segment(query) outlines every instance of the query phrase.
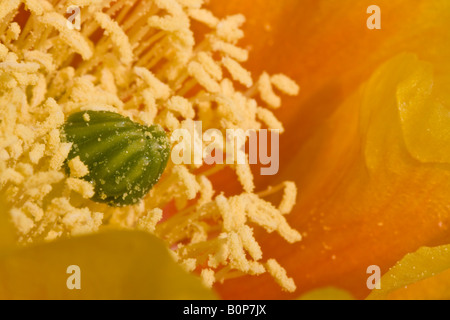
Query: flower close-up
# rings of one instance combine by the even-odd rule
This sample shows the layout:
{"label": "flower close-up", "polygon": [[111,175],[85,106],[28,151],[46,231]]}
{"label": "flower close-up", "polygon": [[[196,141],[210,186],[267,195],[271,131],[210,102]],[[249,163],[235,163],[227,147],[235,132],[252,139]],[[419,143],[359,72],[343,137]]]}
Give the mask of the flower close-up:
{"label": "flower close-up", "polygon": [[450,299],[450,153],[447,146],[450,139],[450,2],[446,0],[391,1],[309,0],[0,0],[0,299],[222,299],[226,300],[395,299]]}

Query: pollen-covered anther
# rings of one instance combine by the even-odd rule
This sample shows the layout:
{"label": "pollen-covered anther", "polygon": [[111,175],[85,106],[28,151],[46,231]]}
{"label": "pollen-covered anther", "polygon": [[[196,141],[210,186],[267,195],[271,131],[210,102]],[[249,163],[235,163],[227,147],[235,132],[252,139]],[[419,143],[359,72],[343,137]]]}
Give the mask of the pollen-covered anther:
{"label": "pollen-covered anther", "polygon": [[210,39],[212,48],[214,51],[218,51],[233,59],[240,62],[244,62],[248,60],[249,56],[249,55],[248,51],[244,49],[230,43],[228,43],[219,39],[214,38],[216,37],[211,37]]}
{"label": "pollen-covered anther", "polygon": [[78,193],[85,198],[88,199],[93,197],[95,193],[94,188],[92,184],[84,180],[73,178],[69,178],[65,181],[70,190],[72,190]]}
{"label": "pollen-covered anther", "polygon": [[230,73],[233,79],[234,80],[239,82],[245,86],[249,88],[253,85],[253,81],[251,75],[251,73],[242,67],[237,61],[233,59],[228,57],[223,57],[222,62],[225,67]]}
{"label": "pollen-covered anther", "polygon": [[70,175],[75,178],[81,178],[89,174],[89,170],[87,166],[81,161],[79,156],[78,156],[68,161],[68,165],[70,169]]}
{"label": "pollen-covered anther", "polygon": [[212,14],[209,10],[197,8],[193,8],[189,10],[188,9],[188,14],[192,19],[200,22],[206,25],[211,28],[216,28],[219,22],[219,19]]}
{"label": "pollen-covered anther", "polygon": [[197,265],[196,259],[192,258],[188,258],[188,259],[183,260],[180,264],[184,270],[185,270],[188,272],[192,272],[196,269]]}
{"label": "pollen-covered anther", "polygon": [[296,202],[297,192],[297,188],[294,182],[290,181],[286,181],[282,184],[284,185],[284,190],[282,200],[279,205],[278,210],[279,210],[281,214],[288,214],[293,208]]}
{"label": "pollen-covered anther", "polygon": [[213,270],[211,269],[203,269],[201,272],[201,278],[204,285],[209,288],[213,288],[212,287],[215,281],[215,274]]}
{"label": "pollen-covered anther", "polygon": [[212,55],[207,53],[208,52],[199,52],[197,56],[198,61],[200,62],[204,69],[213,79],[217,81],[221,81],[223,77],[223,73],[220,64],[212,58]]}
{"label": "pollen-covered anther", "polygon": [[281,74],[276,74],[278,75],[273,75],[270,80],[271,80],[271,83],[284,93],[293,96],[295,96],[299,94],[300,88],[294,81],[285,75]]}
{"label": "pollen-covered anther", "polygon": [[163,212],[162,210],[158,208],[154,208],[144,216],[139,219],[137,223],[137,225],[138,229],[149,232],[150,233],[154,233],[157,223],[161,220],[163,216]]}
{"label": "pollen-covered anther", "polygon": [[284,290],[289,292],[293,292],[296,290],[296,286],[293,279],[287,276],[286,270],[274,259],[269,259],[266,264],[267,271],[272,275],[277,282]]}
{"label": "pollen-covered anther", "polygon": [[207,90],[212,93],[219,93],[220,91],[220,86],[205,69],[200,63],[193,61],[189,64],[188,69],[188,71],[189,75],[195,78],[201,86],[202,86]]}

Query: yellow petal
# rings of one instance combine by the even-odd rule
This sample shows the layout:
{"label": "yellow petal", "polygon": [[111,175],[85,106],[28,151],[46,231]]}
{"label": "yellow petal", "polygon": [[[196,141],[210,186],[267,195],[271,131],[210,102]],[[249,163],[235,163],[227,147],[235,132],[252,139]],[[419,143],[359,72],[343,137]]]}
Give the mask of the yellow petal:
{"label": "yellow petal", "polygon": [[403,131],[407,148],[413,157],[422,162],[435,163],[450,163],[450,150],[448,147],[450,144],[450,97],[448,89],[450,84],[450,79],[449,75],[435,77],[432,64],[417,61],[411,70],[411,75],[401,83],[399,85],[397,91],[397,99]]}
{"label": "yellow petal", "polygon": [[450,300],[450,269],[447,270],[433,277],[429,278],[423,280],[413,284],[397,290],[391,293],[387,297],[387,299],[396,300]]}
{"label": "yellow petal", "polygon": [[[0,299],[211,299],[215,297],[213,293],[203,287],[199,280],[194,276],[186,273],[170,257],[167,249],[160,240],[146,233],[121,231],[109,231],[104,233],[65,240],[27,248],[4,256],[0,258]],[[69,290],[66,284],[68,279],[73,274],[67,274],[67,268],[72,265],[80,267],[80,279],[81,289]]]}
{"label": "yellow petal", "polygon": [[318,289],[310,291],[311,292],[306,293],[299,298],[299,300],[354,300],[354,298],[351,294],[344,290],[338,288],[332,287],[326,287],[324,288]]}
{"label": "yellow petal", "polygon": [[[15,246],[16,240],[16,232],[9,219],[8,220],[8,215],[4,214],[0,214],[0,253]],[[4,197],[0,197],[0,208],[1,212],[6,207],[2,199]]]}
{"label": "yellow petal", "polygon": [[[381,278],[380,289],[374,289],[368,297],[368,299],[405,298],[408,296],[409,285],[417,283],[411,289],[417,292],[418,287],[423,290],[419,296],[421,300],[431,296],[435,298],[441,294],[441,298],[450,297],[450,245],[445,245],[436,247],[423,247],[413,253],[408,254],[402,259]],[[427,292],[428,290],[428,295],[422,295]],[[422,282],[424,279],[429,281]]]}

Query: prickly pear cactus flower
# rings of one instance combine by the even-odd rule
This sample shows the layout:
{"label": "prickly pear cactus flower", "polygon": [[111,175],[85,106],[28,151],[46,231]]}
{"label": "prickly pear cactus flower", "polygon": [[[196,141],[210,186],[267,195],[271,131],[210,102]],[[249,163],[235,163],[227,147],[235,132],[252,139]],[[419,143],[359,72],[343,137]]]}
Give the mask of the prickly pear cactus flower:
{"label": "prickly pear cactus flower", "polygon": [[450,59],[450,3],[445,0],[391,1],[311,0],[0,0],[0,299],[363,299],[450,298]]}

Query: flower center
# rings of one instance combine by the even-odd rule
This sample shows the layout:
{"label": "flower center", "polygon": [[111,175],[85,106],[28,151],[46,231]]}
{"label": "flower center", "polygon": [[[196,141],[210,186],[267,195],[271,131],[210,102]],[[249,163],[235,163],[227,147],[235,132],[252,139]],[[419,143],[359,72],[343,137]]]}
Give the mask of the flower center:
{"label": "flower center", "polygon": [[[0,8],[0,110],[3,118],[0,124],[0,178],[1,196],[8,202],[8,212],[17,228],[21,243],[30,243],[95,232],[102,226],[110,225],[128,229],[138,229],[153,233],[165,240],[179,263],[188,270],[199,273],[207,285],[245,274],[257,275],[268,271],[285,290],[295,291],[295,284],[276,260],[263,258],[262,251],[254,235],[254,227],[277,232],[290,243],[301,240],[300,234],[289,226],[285,217],[295,204],[296,188],[292,182],[285,182],[273,188],[256,194],[249,163],[217,165],[207,171],[200,165],[177,165],[170,162],[160,182],[137,204],[116,208],[91,201],[95,193],[91,184],[82,178],[86,168],[81,157],[69,159],[75,175],[65,177],[63,165],[75,145],[61,140],[59,128],[72,113],[86,110],[115,112],[145,126],[157,124],[169,132],[182,128],[191,129],[193,121],[202,121],[203,129],[217,128],[225,132],[227,128],[254,129],[268,128],[283,131],[283,127],[271,111],[281,106],[281,100],[276,91],[290,95],[298,95],[299,87],[287,76],[264,73],[254,82],[251,73],[240,65],[248,59],[248,51],[236,45],[244,35],[240,28],[246,19],[240,14],[220,19],[204,8],[200,0],[96,1],[92,0],[79,1],[80,7],[70,11],[82,19],[69,19],[65,17],[71,1],[13,0]],[[218,187],[213,189],[214,173],[224,169],[231,170],[230,179],[236,178],[243,187],[227,198]],[[263,198],[283,190],[282,200],[277,206]],[[209,32],[193,32],[192,24],[204,24]],[[71,26],[73,21],[80,22],[79,28]]]}

